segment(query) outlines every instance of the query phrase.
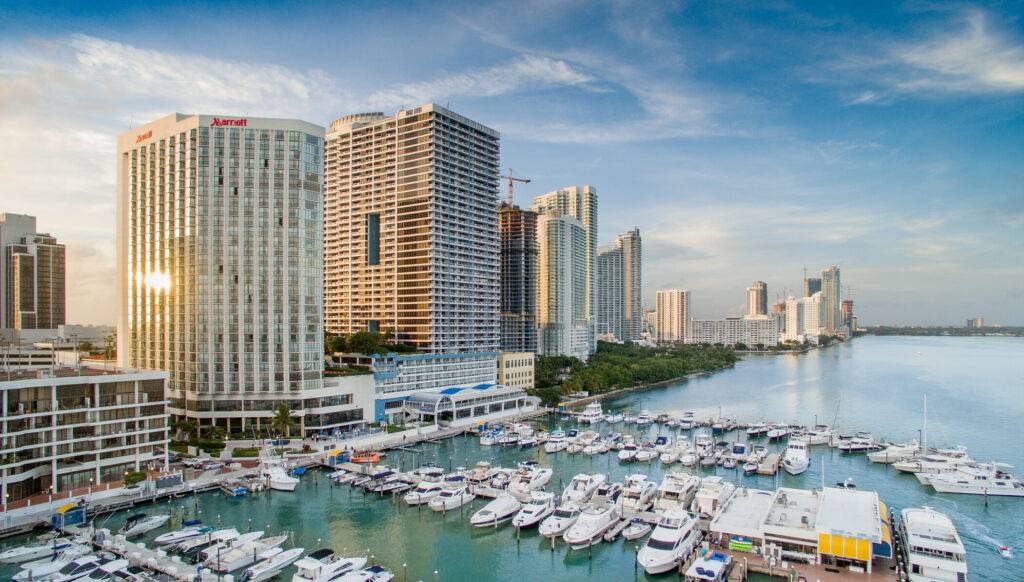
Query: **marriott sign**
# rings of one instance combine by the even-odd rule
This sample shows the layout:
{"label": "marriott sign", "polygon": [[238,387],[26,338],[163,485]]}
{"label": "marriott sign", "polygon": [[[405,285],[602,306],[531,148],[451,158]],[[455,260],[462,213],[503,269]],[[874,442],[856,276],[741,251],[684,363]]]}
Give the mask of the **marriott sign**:
{"label": "marriott sign", "polygon": [[216,127],[228,126],[235,127],[247,127],[247,118],[233,119],[225,119],[214,117],[211,126]]}

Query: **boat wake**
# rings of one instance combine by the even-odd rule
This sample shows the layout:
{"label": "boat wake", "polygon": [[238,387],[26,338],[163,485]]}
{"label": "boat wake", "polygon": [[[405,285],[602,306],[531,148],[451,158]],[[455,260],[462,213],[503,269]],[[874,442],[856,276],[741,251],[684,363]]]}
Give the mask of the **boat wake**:
{"label": "boat wake", "polygon": [[1006,556],[1012,551],[1008,544],[1001,541],[993,536],[993,532],[983,524],[963,515],[958,515],[957,521],[962,538],[972,541],[979,545],[991,547],[996,553]]}

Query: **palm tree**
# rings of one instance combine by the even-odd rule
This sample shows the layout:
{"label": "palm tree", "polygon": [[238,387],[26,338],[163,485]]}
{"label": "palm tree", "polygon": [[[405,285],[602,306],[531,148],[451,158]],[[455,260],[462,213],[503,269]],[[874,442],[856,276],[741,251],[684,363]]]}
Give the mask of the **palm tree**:
{"label": "palm tree", "polygon": [[280,404],[276,410],[275,416],[271,420],[270,425],[279,431],[279,433],[283,430],[286,437],[290,438],[290,426],[293,422],[293,418],[286,404]]}
{"label": "palm tree", "polygon": [[192,438],[195,434],[198,427],[196,422],[193,420],[184,419],[176,421],[173,425],[176,435],[183,432],[186,434],[186,438]]}

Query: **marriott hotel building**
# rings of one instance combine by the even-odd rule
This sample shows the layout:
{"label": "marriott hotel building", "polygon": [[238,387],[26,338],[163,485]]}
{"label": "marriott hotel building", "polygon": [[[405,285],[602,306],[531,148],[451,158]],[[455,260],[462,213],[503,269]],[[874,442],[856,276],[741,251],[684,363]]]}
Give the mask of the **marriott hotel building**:
{"label": "marriott hotel building", "polygon": [[233,432],[246,432],[270,418],[279,404],[286,404],[300,420],[305,433],[345,424],[348,396],[330,394],[323,388],[323,226],[322,203],[324,128],[298,120],[190,115],[174,113],[118,136],[117,254],[119,303],[118,358],[122,366],[169,371],[168,404],[171,415],[195,418],[201,426],[217,424]]}

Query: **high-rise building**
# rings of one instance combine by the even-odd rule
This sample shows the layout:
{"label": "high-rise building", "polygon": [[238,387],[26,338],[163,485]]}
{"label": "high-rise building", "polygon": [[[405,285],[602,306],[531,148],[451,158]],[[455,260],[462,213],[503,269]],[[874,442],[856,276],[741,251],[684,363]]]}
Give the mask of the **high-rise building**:
{"label": "high-rise building", "polygon": [[501,266],[498,217],[499,132],[437,105],[428,104],[388,116],[378,113],[352,115],[335,120],[327,133],[325,165],[325,327],[330,332],[349,334],[361,331],[393,331],[396,339],[433,353],[496,351],[500,341]]}
{"label": "high-rise building", "polygon": [[803,298],[801,302],[802,333],[806,336],[816,338],[825,331],[824,324],[824,302],[822,296],[822,292],[817,292],[808,297]]}
{"label": "high-rise building", "polygon": [[821,278],[804,278],[804,290],[803,297],[809,297],[815,293],[822,290],[822,282]]}
{"label": "high-rise building", "polygon": [[853,325],[853,312],[854,304],[852,299],[844,299],[841,303],[841,327],[845,327],[852,333],[855,328]]}
{"label": "high-rise building", "polygon": [[789,296],[786,301],[784,332],[780,338],[784,341],[802,341],[804,332],[804,315],[803,304],[804,298],[796,298]]}
{"label": "high-rise building", "polygon": [[[596,189],[588,185],[564,188],[535,197],[530,209],[538,214],[567,215],[577,219],[583,230],[585,246],[582,258],[585,266],[585,290],[584,294],[585,306],[585,315],[589,329],[589,350],[592,354],[596,346],[594,340],[596,301],[595,295],[597,260],[596,254],[598,231],[598,199]],[[539,273],[542,280],[545,274]]]}
{"label": "high-rise building", "polygon": [[968,319],[966,321],[966,327],[970,328],[979,329],[984,328],[985,324],[984,323],[984,318],[980,317]]}
{"label": "high-rise building", "polygon": [[658,291],[656,301],[656,338],[658,342],[681,342],[685,340],[690,310],[689,306],[690,296],[689,290],[669,289]]}
{"label": "high-rise building", "polygon": [[501,255],[501,284],[500,347],[502,351],[519,352],[537,352],[537,329],[536,308],[538,275],[537,214],[508,204],[502,203],[499,212]]}
{"label": "high-rise building", "polygon": [[66,268],[65,247],[49,234],[36,232],[36,218],[31,216],[6,213],[0,213],[0,327],[23,330],[36,329],[54,329],[66,323]]}
{"label": "high-rise building", "polygon": [[[323,127],[297,120],[174,114],[118,135],[117,179],[118,357],[120,366],[170,371],[168,395],[170,414],[198,419],[201,425],[218,424],[235,433],[268,421],[279,404],[288,405],[306,432],[329,428],[306,420],[305,398],[323,395],[323,262],[322,181]],[[332,411],[316,404],[319,413]]]}
{"label": "high-rise building", "polygon": [[626,341],[637,341],[641,339],[643,327],[642,290],[642,244],[639,229],[635,228],[618,236],[615,245],[622,251],[623,259],[624,298],[623,307],[622,339]]}
{"label": "high-rise building", "polygon": [[598,250],[596,296],[596,332],[598,336],[609,335],[620,341],[640,341],[643,329],[641,295],[641,273],[642,251],[639,229],[635,228],[618,236],[612,246],[602,247]]}
{"label": "high-rise building", "polygon": [[647,309],[643,311],[644,329],[644,333],[646,333],[650,339],[654,339],[656,337],[657,321],[657,309]]}
{"label": "high-rise building", "polygon": [[841,311],[841,288],[840,271],[837,266],[830,266],[822,272],[821,286],[822,298],[822,317],[821,326],[827,334],[836,334],[842,326]]}
{"label": "high-rise building", "polygon": [[747,303],[746,316],[751,317],[762,316],[767,315],[768,303],[768,299],[767,284],[762,281],[754,281],[751,286],[747,288]]}
{"label": "high-rise building", "polygon": [[538,284],[537,317],[539,327],[538,352],[543,355],[559,355],[574,356],[584,361],[588,359],[591,352],[593,328],[587,314],[587,237],[580,221],[567,214],[546,213],[538,216]]}

